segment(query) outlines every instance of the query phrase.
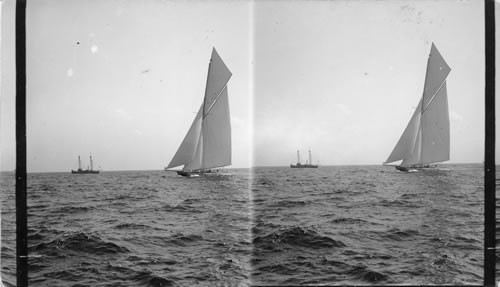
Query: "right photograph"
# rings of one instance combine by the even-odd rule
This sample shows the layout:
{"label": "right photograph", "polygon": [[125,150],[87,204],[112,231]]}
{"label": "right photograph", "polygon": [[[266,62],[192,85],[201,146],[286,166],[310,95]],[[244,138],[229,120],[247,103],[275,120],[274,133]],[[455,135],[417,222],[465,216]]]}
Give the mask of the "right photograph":
{"label": "right photograph", "polygon": [[455,285],[483,283],[484,209],[484,61],[484,5],[482,1],[263,1],[254,3],[254,90],[253,163],[251,184],[253,216],[252,236],[251,281],[253,285],[368,285],[372,284]]}

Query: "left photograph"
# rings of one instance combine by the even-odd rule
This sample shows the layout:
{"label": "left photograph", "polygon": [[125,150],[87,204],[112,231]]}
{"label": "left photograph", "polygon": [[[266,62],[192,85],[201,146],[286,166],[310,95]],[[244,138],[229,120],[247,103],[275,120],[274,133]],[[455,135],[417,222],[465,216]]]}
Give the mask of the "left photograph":
{"label": "left photograph", "polygon": [[[207,3],[200,1],[67,1],[28,1],[26,10],[27,134],[29,286],[95,286],[103,283],[118,286],[186,286],[219,284],[230,286],[250,286],[251,232],[250,175],[252,140],[252,3],[248,1],[218,1]],[[15,0],[1,2],[1,155],[0,159],[1,257],[1,280],[5,286],[16,286],[15,139]]]}

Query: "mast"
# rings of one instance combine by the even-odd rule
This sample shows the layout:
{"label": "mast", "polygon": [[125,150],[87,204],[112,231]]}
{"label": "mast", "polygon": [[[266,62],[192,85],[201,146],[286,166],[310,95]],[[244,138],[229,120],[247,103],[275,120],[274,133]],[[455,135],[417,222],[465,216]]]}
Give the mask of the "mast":
{"label": "mast", "polygon": [[297,163],[300,163],[300,154],[298,149],[297,152]]}
{"label": "mast", "polygon": [[91,153],[90,155],[90,170],[93,170],[93,165]]}
{"label": "mast", "polygon": [[[199,139],[202,145],[203,143],[203,121],[207,113],[206,110],[206,97],[209,86],[208,87],[209,83],[210,77],[209,79],[210,74],[210,70],[212,63],[213,53],[215,49],[215,47],[213,47],[212,54],[209,62],[207,74],[207,82],[205,86],[205,91],[202,105],[201,124],[200,134]],[[200,163],[202,164],[204,163],[204,159],[203,152],[201,152],[200,157]],[[200,147],[201,147],[198,143],[196,151]],[[185,164],[183,169],[187,167]],[[196,157],[196,152],[195,155]]]}
{"label": "mast", "polygon": [[[426,86],[427,82],[424,82],[424,88],[422,94],[421,102],[422,102],[420,113],[419,124],[419,132],[421,136],[425,130],[422,128],[423,116],[424,113],[426,108],[425,98]],[[418,159],[417,159],[419,164],[422,164],[422,154],[421,150],[422,146],[422,136],[419,137],[417,136],[418,143],[416,143],[418,147]],[[429,52],[426,71],[426,79],[427,79],[429,72],[430,63],[432,54],[432,48],[431,46],[431,51]],[[430,104],[430,100],[429,102],[426,104]],[[432,43],[433,47],[434,43]]]}
{"label": "mast", "polygon": [[312,164],[312,158],[310,148],[309,151],[309,164]]}
{"label": "mast", "polygon": [[78,156],[78,169],[81,170],[81,163],[80,156]]}
{"label": "mast", "polygon": [[[212,56],[209,61],[208,69],[207,74],[207,82],[205,86],[205,91],[202,105],[203,107],[202,114],[202,118],[205,117],[206,113],[206,97],[208,89],[209,80],[210,70],[212,62]],[[213,46],[212,55],[213,57],[213,52],[215,49]]]}

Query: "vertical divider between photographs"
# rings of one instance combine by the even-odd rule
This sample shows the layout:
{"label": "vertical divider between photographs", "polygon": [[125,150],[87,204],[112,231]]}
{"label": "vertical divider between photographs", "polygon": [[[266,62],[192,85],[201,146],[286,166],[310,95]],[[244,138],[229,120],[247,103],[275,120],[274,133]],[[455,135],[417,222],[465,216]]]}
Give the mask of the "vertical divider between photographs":
{"label": "vertical divider between photographs", "polygon": [[16,171],[16,267],[17,287],[28,286],[28,257],[27,234],[27,173],[26,164],[27,160],[26,145],[26,0],[16,0],[15,13],[15,42],[16,56],[15,55],[16,76]]}
{"label": "vertical divider between photographs", "polygon": [[495,145],[495,0],[485,0],[485,96],[485,146],[484,169],[484,202],[485,206],[484,239],[484,286],[495,286],[495,250],[495,242],[496,200],[495,196],[496,190]]}

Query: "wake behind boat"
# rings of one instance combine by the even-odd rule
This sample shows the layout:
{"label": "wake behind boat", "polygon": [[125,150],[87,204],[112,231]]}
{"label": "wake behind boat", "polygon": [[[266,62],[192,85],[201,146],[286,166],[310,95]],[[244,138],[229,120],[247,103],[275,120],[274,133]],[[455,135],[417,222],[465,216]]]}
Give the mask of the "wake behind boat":
{"label": "wake behind boat", "polygon": [[218,172],[218,168],[231,165],[231,129],[228,97],[227,84],[232,75],[231,71],[227,67],[222,60],[215,49],[213,48],[208,71],[206,88],[204,98],[201,106],[191,126],[173,158],[165,170],[168,171],[172,168],[183,165],[183,169],[177,172],[178,175],[189,177],[205,174],[213,174]]}
{"label": "wake behind boat", "polygon": [[449,160],[450,156],[450,130],[448,104],[446,86],[446,78],[451,70],[433,43],[428,60],[423,95],[415,111],[394,149],[384,164],[402,160],[400,166],[396,166],[397,170],[409,172],[424,168],[436,167],[433,163]]}
{"label": "wake behind boat", "polygon": [[300,158],[300,153],[298,149],[297,152],[297,162],[295,165],[291,164],[290,163],[290,168],[318,168],[318,165],[316,165],[312,164],[312,159],[311,152],[309,149],[309,161],[305,161],[307,162],[304,164],[302,164]]}

